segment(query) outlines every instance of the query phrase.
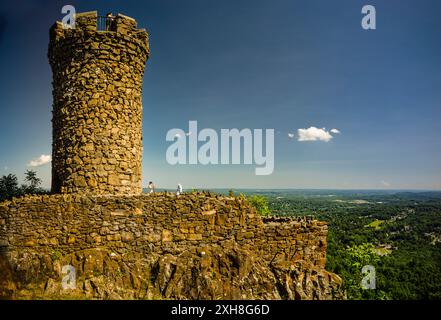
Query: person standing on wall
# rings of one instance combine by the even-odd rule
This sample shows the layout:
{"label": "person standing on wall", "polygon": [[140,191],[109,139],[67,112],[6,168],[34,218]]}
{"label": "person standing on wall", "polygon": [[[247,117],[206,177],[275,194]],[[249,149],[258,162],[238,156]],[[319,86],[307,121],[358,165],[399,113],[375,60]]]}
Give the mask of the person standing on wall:
{"label": "person standing on wall", "polygon": [[182,185],[179,183],[177,187],[176,195],[180,195],[183,191]]}
{"label": "person standing on wall", "polygon": [[153,182],[151,180],[148,185],[149,193],[154,193],[155,189],[155,186]]}

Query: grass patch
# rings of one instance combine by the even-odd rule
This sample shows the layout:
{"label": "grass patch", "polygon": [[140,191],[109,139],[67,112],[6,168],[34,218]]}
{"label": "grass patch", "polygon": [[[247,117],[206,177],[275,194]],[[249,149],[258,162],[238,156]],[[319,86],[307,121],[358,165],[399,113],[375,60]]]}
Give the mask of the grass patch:
{"label": "grass patch", "polygon": [[376,229],[374,230],[379,230],[383,227],[381,225],[386,222],[383,220],[377,220],[379,219],[375,220],[364,227],[370,227]]}

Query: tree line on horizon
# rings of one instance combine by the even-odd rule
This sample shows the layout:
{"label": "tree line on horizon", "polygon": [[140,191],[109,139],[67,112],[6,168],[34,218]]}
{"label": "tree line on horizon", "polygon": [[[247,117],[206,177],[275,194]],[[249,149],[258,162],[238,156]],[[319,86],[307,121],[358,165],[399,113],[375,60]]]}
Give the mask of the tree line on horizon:
{"label": "tree line on horizon", "polygon": [[32,170],[26,170],[25,175],[25,181],[26,183],[19,185],[18,181],[17,176],[13,174],[3,175],[0,179],[0,201],[10,200],[14,197],[18,197],[23,196],[27,194],[45,194],[48,192],[40,186],[42,181],[38,176],[36,172]]}

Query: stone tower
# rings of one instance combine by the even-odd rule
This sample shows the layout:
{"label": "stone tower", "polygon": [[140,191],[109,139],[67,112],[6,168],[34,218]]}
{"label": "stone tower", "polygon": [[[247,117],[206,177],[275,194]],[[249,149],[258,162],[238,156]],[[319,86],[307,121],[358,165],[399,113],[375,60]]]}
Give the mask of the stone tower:
{"label": "stone tower", "polygon": [[48,56],[53,74],[53,113],[52,124],[53,128],[52,157],[52,192],[57,193],[131,194],[141,193],[142,123],[142,79],[149,54],[148,33],[143,29],[138,29],[135,19],[119,14],[113,17],[98,17],[95,11],[76,14],[75,29],[65,28],[62,23],[57,21],[51,29]]}

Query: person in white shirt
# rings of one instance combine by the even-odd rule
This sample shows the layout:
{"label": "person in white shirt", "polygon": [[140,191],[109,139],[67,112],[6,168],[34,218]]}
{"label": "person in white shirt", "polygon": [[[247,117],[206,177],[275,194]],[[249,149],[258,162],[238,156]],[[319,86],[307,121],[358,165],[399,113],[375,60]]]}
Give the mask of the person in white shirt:
{"label": "person in white shirt", "polygon": [[149,193],[154,193],[155,189],[155,186],[151,180],[148,185]]}
{"label": "person in white shirt", "polygon": [[183,192],[183,189],[181,184],[179,183],[177,187],[177,189],[176,194],[179,195]]}

